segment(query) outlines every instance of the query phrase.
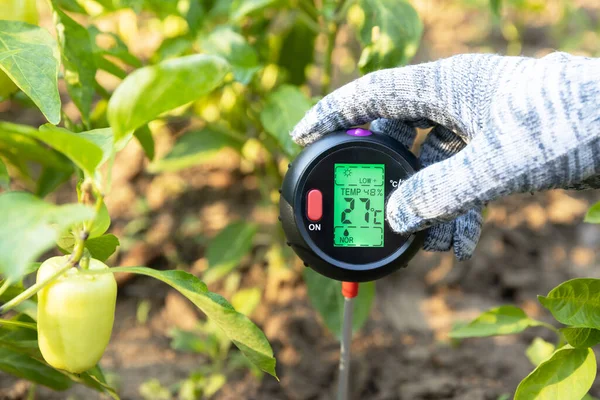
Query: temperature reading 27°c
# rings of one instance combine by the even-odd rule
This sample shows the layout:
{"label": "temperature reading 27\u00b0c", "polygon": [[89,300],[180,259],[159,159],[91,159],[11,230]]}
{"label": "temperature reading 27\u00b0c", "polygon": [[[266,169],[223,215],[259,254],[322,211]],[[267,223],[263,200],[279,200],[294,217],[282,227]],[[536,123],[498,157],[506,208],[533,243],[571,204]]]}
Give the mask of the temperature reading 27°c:
{"label": "temperature reading 27\u00b0c", "polygon": [[384,192],[385,164],[334,164],[334,247],[383,247],[384,243],[383,214],[385,194]]}

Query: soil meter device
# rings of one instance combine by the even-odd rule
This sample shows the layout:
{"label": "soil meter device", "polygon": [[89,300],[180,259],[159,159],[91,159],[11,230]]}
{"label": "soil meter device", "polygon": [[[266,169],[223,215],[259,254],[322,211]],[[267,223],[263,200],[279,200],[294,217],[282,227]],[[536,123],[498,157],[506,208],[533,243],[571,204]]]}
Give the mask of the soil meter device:
{"label": "soil meter device", "polygon": [[346,131],[340,131],[329,134],[305,148],[289,167],[282,186],[280,201],[280,217],[288,243],[305,264],[324,276],[342,281],[342,293],[345,298],[339,367],[338,400],[347,400],[349,388],[350,347],[352,330],[352,299],[358,295],[358,282],[371,281],[387,275],[406,265],[422,246],[425,234],[421,232],[408,236],[398,235],[392,231],[385,219],[386,200],[399,183],[407,178],[419,169],[418,160],[402,144],[390,137],[359,128]]}
{"label": "soil meter device", "polygon": [[329,134],[305,148],[290,166],[283,183],[280,204],[280,217],[288,243],[305,264],[321,274],[333,279],[348,282],[360,282],[376,280],[405,266],[422,246],[423,232],[407,236],[402,236],[392,231],[385,218],[386,199],[399,184],[419,169],[417,158],[400,143],[391,137],[359,128],[346,131],[340,131]]}

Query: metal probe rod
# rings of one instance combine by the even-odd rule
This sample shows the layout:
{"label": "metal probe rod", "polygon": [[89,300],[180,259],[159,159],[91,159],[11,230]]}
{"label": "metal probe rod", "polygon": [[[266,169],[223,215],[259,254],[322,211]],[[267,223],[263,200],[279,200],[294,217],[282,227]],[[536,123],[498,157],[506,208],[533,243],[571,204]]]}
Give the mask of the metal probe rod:
{"label": "metal probe rod", "polygon": [[352,326],[353,314],[353,298],[344,298],[343,326],[341,342],[341,347],[339,369],[339,374],[338,393],[337,400],[348,400],[351,353]]}
{"label": "metal probe rod", "polygon": [[342,332],[339,371],[339,379],[337,400],[348,400],[349,392],[349,381],[351,357],[351,349],[353,318],[353,300],[358,294],[359,285],[355,282],[342,282],[342,293],[344,297],[343,323]]}

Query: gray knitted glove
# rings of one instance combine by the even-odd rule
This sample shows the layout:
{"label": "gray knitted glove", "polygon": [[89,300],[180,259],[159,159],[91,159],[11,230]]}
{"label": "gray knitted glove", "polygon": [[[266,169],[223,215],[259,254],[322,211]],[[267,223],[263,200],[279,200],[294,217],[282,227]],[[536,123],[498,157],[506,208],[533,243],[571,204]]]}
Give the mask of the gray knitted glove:
{"label": "gray knitted glove", "polygon": [[420,157],[424,168],[403,183],[391,196],[387,205],[387,219],[393,229],[402,234],[408,234],[431,226],[424,248],[429,250],[446,251],[453,247],[456,257],[461,260],[470,258],[479,238],[482,223],[481,210],[486,202],[512,193],[537,191],[554,188],[600,188],[600,60],[555,53],[540,59],[486,55],[461,55],[430,63],[374,72],[346,85],[323,98],[298,124],[292,133],[293,140],[302,145],[309,144],[324,134],[373,121],[372,128],[394,137],[410,148],[414,139],[414,128],[435,125],[422,147]]}

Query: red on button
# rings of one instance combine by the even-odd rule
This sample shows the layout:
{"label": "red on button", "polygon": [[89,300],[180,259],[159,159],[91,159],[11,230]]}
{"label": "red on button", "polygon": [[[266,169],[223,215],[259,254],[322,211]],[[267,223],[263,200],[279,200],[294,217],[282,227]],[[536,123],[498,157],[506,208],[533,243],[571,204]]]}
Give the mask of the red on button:
{"label": "red on button", "polygon": [[323,210],[323,200],[321,190],[313,189],[308,192],[307,199],[307,216],[309,220],[314,221],[318,221],[322,218]]}

